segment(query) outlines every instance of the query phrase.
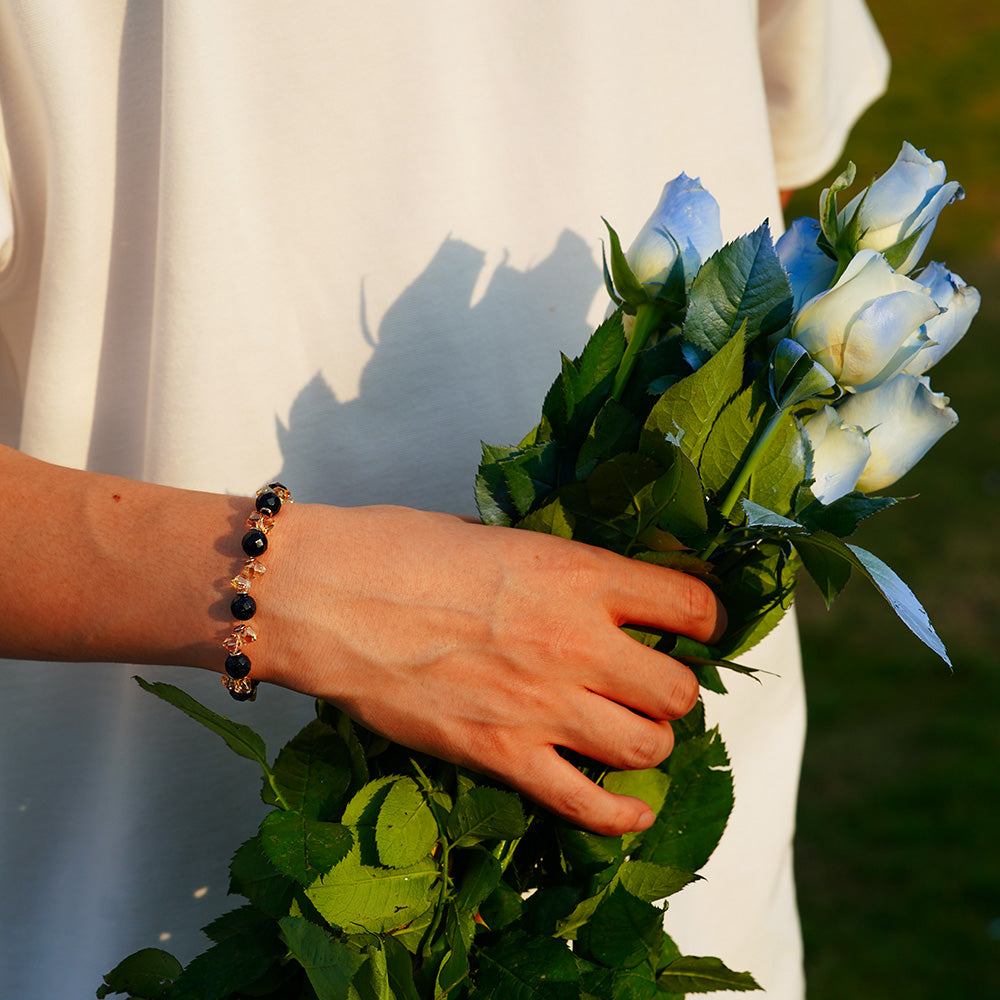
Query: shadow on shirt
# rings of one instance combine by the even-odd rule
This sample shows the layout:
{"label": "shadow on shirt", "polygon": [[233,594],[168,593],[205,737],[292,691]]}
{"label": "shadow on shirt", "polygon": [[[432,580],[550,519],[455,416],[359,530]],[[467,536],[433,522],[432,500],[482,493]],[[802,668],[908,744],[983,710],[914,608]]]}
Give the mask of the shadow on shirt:
{"label": "shadow on shirt", "polygon": [[387,310],[374,336],[367,326],[363,287],[359,322],[374,351],[364,370],[357,398],[341,401],[319,373],[300,392],[292,405],[287,426],[278,419],[277,434],[284,460],[278,479],[294,486],[297,498],[349,505],[388,503],[465,513],[474,512],[473,485],[482,441],[507,444],[520,440],[538,420],[543,397],[559,369],[559,350],[575,357],[591,331],[586,317],[601,275],[589,248],[578,235],[564,230],[550,255],[524,272],[502,262],[489,276],[485,291],[473,301],[475,288],[484,279],[485,253],[452,237],[445,240],[425,269]]}

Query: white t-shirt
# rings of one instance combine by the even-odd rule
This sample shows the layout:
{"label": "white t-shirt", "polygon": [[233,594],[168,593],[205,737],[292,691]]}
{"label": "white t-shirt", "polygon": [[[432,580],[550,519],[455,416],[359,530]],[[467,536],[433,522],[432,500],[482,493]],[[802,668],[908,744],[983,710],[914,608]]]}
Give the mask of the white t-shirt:
{"label": "white t-shirt", "polygon": [[[727,237],[780,219],[777,190],[810,182],[834,165],[853,120],[885,85],[886,53],[860,0],[647,0],[614,4],[589,0],[342,4],[269,0],[176,0],[169,4],[0,0],[0,286],[0,439],[48,460],[193,488],[244,493],[277,476],[303,499],[353,505],[380,501],[469,513],[480,440],[510,444],[532,427],[561,351],[575,355],[605,307],[599,272],[603,214],[627,241],[647,217],[665,181],[686,170],[718,198]],[[226,863],[262,815],[252,769],[183,717],[138,691],[125,668],[6,664],[1,671],[0,992],[18,999],[91,996],[102,974],[132,949],[159,944],[186,960],[206,946],[197,929],[226,907]],[[758,650],[759,661],[782,676],[732,684],[733,693],[710,704],[734,758],[738,806],[706,881],[674,898],[668,926],[683,948],[753,970],[774,999],[801,997],[801,961],[790,866],[795,791],[803,727],[802,692],[793,625]],[[214,676],[144,668],[266,732],[273,750],[310,716],[310,700],[271,688],[251,708],[231,704]]]}

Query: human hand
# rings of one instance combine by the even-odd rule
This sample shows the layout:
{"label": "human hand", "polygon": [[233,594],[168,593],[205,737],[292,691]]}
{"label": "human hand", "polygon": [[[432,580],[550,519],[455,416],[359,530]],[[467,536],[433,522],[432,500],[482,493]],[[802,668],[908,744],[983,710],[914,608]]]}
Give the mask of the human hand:
{"label": "human hand", "polygon": [[670,753],[674,739],[669,721],[687,713],[698,699],[698,682],[687,667],[630,639],[618,626],[627,623],[652,626],[709,642],[723,631],[725,614],[711,590],[694,578],[550,535],[479,525],[458,517],[394,507],[342,508],[297,504],[282,511],[281,543],[270,550],[259,641],[255,644],[254,677],[327,699],[369,728],[403,744],[500,779],[565,818],[603,835],[647,828],[654,818],[646,803],[599,788],[556,751],[561,746],[620,769],[654,767]]}

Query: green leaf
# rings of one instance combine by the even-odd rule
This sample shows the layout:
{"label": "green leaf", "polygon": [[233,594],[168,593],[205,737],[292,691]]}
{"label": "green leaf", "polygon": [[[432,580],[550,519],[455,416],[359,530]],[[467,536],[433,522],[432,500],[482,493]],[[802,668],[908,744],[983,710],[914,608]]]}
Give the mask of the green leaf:
{"label": "green leaf", "polygon": [[479,909],[480,916],[491,931],[499,931],[509,926],[520,918],[523,908],[522,896],[505,881],[500,881],[494,891],[484,900]]}
{"label": "green leaf", "polygon": [[513,793],[478,785],[458,797],[447,824],[447,833],[455,847],[470,846],[484,839],[515,839],[523,835],[526,829],[525,815],[519,796]]}
{"label": "green leaf", "polygon": [[587,831],[562,821],[556,821],[555,831],[560,848],[569,866],[585,874],[591,875],[613,866],[617,866],[624,859],[624,850],[621,836],[604,836]]}
{"label": "green leaf", "polygon": [[145,690],[177,708],[222,738],[231,749],[240,756],[255,761],[260,764],[266,774],[270,773],[265,743],[258,733],[247,726],[233,721],[207,708],[185,692],[171,684],[160,682],[148,682],[136,675],[135,680]]}
{"label": "green leaf", "polygon": [[221,1000],[246,990],[267,974],[286,955],[277,935],[278,927],[270,921],[254,930],[234,935],[215,945],[192,961],[176,981],[169,995],[170,1000]]}
{"label": "green leaf", "polygon": [[487,851],[479,847],[452,855],[454,867],[452,878],[456,888],[455,905],[460,909],[475,912],[489,895],[496,889],[502,874],[500,863],[497,858]]}
{"label": "green leaf", "polygon": [[431,853],[439,838],[439,830],[431,809],[416,783],[413,779],[405,778],[392,784],[379,812],[376,827],[376,843],[380,859],[384,865],[394,868],[403,868],[413,865]]}
{"label": "green leaf", "polygon": [[337,814],[351,782],[350,757],[347,745],[334,729],[317,718],[299,732],[280,752],[274,764],[274,780],[281,792],[287,808],[295,811],[310,819],[327,819]]}
{"label": "green leaf", "polygon": [[355,975],[365,962],[364,956],[321,928],[302,918],[287,916],[280,921],[280,935],[292,956],[303,968],[316,994],[317,1000],[344,1000]]}
{"label": "green leaf", "polygon": [[397,1000],[421,1000],[414,982],[413,965],[409,953],[396,937],[389,935],[383,939],[383,947],[385,954],[390,987]]}
{"label": "green leaf", "polygon": [[788,280],[774,249],[768,225],[764,223],[754,232],[741,237],[716,252],[700,269],[691,287],[690,299],[682,336],[707,356],[714,355],[728,342],[745,322],[747,344],[760,337],[769,337],[781,330],[790,320],[792,305],[792,295]]}
{"label": "green leaf", "polygon": [[259,837],[252,837],[238,849],[230,864],[230,893],[243,895],[259,910],[276,919],[287,913],[294,896],[295,886],[293,881],[276,870],[265,854]]}
{"label": "green leaf", "polygon": [[778,409],[788,409],[812,398],[839,392],[836,381],[826,368],[813,360],[804,347],[793,340],[785,338],[776,345],[770,358],[768,382],[772,401]]}
{"label": "green leaf", "polygon": [[610,268],[616,292],[623,301],[634,307],[638,307],[651,299],[650,293],[634,275],[622,249],[618,235],[607,221],[603,220],[608,230],[610,245]]}
{"label": "green leaf", "polygon": [[880,511],[896,505],[900,500],[890,497],[871,497],[859,492],[852,492],[828,505],[815,501],[804,508],[798,515],[799,520],[804,527],[811,531],[823,530],[842,538],[851,534],[863,520]]}
{"label": "green leaf", "polygon": [[746,463],[754,444],[755,436],[760,430],[762,408],[757,387],[750,387],[737,395],[729,404],[724,407],[713,425],[702,450],[698,470],[706,492],[719,498],[724,497]]}
{"label": "green leaf", "polygon": [[651,951],[658,952],[662,929],[663,911],[635,897],[619,884],[609,891],[599,903],[591,919],[580,928],[577,938],[578,945],[576,950],[611,968],[626,968],[635,966],[649,957]]}
{"label": "green leaf", "polygon": [[203,929],[207,937],[215,943],[219,943],[238,934],[251,932],[259,929],[263,923],[269,922],[270,918],[251,905],[244,905],[219,916]]}
{"label": "green leaf", "polygon": [[821,230],[831,247],[836,247],[839,241],[840,233],[837,204],[837,194],[854,184],[856,173],[855,163],[849,161],[846,168],[833,182],[829,188],[823,190],[820,198],[819,211]]}
{"label": "green leaf", "polygon": [[321,875],[328,872],[345,857],[354,845],[354,838],[349,828],[341,824],[309,819],[297,813],[276,811],[269,814],[261,825],[259,835],[262,851],[278,872],[293,878],[302,886],[309,886]]}
{"label": "green leaf", "polygon": [[575,473],[576,479],[583,481],[601,461],[609,459],[618,453],[632,451],[638,438],[640,425],[632,411],[610,397],[597,414],[578,452]]}
{"label": "green leaf", "polygon": [[666,800],[653,825],[645,833],[641,846],[632,856],[636,859],[695,873],[706,863],[720,840],[733,805],[733,786],[725,748],[715,729],[704,734],[676,744],[673,754],[661,766],[670,774],[672,781]]}
{"label": "green leaf", "polygon": [[171,986],[181,973],[183,968],[174,956],[160,949],[147,948],[136,952],[122,960],[117,966],[103,977],[104,984],[96,992],[97,998],[103,998],[115,993],[124,993],[149,1000],[166,1000]]}
{"label": "green leaf", "polygon": [[805,437],[800,425],[791,415],[786,413],[768,441],[755,470],[751,476],[747,491],[749,498],[760,505],[774,510],[791,512],[794,508],[796,492],[807,477],[806,462]]}
{"label": "green leaf", "polygon": [[618,877],[622,886],[632,895],[646,902],[652,903],[674,894],[699,878],[696,874],[681,869],[638,860],[625,861],[619,870]]}
{"label": "green leaf", "polygon": [[518,931],[505,935],[495,946],[482,948],[479,955],[480,971],[475,997],[492,1000],[577,1000],[579,993],[579,972],[572,952],[559,940],[548,938],[529,937]]}
{"label": "green leaf", "polygon": [[670,776],[657,768],[626,771],[608,771],[600,783],[604,788],[616,794],[633,796],[645,802],[655,813],[661,808],[670,788],[671,780]]}
{"label": "green leaf", "polygon": [[951,664],[945,647],[931,624],[927,613],[909,588],[890,567],[870,552],[857,546],[847,545],[856,558],[860,568],[886,599],[903,622],[925,645],[940,656],[950,668]]}
{"label": "green leaf", "polygon": [[361,1000],[395,1000],[390,981],[385,952],[380,946],[367,948],[368,960],[356,976],[354,985]]}
{"label": "green leaf", "polygon": [[517,523],[518,528],[542,532],[569,539],[573,537],[574,525],[574,516],[566,511],[560,499],[556,498],[528,515]]}
{"label": "green leaf", "polygon": [[340,820],[346,825],[365,825],[375,827],[378,813],[393,783],[405,779],[400,775],[388,775],[371,780],[365,784],[349,801]]}
{"label": "green leaf", "polygon": [[640,451],[652,455],[664,438],[678,445],[696,467],[700,465],[704,446],[720,413],[742,389],[745,342],[742,334],[738,331],[721,350],[695,372],[666,390],[652,408],[643,429],[640,441]]}
{"label": "green leaf", "polygon": [[431,858],[405,868],[387,869],[363,865],[357,846],[337,866],[306,889],[306,894],[317,910],[330,924],[351,933],[366,931],[379,934],[403,927],[432,905],[435,894],[432,890],[439,878],[439,870]]}
{"label": "green leaf", "polygon": [[544,498],[554,491],[558,483],[558,449],[554,442],[548,441],[517,452],[513,455],[497,463],[516,515],[523,517]]}
{"label": "green leaf", "polygon": [[817,532],[815,536],[803,534],[794,537],[793,542],[804,567],[818,587],[827,607],[831,606],[850,578],[854,563],[849,554],[824,542],[822,532]]}
{"label": "green leaf", "polygon": [[729,969],[717,958],[685,956],[677,959],[660,972],[657,978],[658,988],[663,992],[675,994],[702,993],[718,991],[751,991],[762,989],[748,972],[735,972]]}
{"label": "green leaf", "polygon": [[620,313],[616,312],[602,323],[589,339],[578,359],[572,362],[564,357],[561,372],[550,389],[543,404],[543,416],[547,420],[553,435],[567,446],[572,446],[584,437],[605,401],[625,351],[625,337]]}

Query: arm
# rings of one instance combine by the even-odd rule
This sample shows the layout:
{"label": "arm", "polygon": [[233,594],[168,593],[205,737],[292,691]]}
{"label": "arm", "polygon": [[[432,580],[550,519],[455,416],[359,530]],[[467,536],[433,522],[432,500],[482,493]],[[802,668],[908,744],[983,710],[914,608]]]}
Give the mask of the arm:
{"label": "arm", "polygon": [[[253,645],[254,678],[326,698],[369,727],[399,742],[498,777],[562,816],[605,834],[647,827],[653,816],[643,802],[599,789],[555,751],[563,745],[618,768],[653,767],[673,748],[669,720],[687,712],[697,699],[697,683],[686,667],[629,639],[617,626],[627,622],[656,626],[708,640],[720,630],[724,616],[711,590],[692,578],[552,536],[473,524],[459,517],[388,507],[346,509],[294,503],[281,512],[265,562],[269,573],[253,588],[261,608],[254,620],[261,638]],[[0,622],[0,652],[30,658],[171,663],[221,670],[225,654],[220,644],[230,627],[228,583],[243,561],[239,543],[250,500],[178,490],[48,465],[0,448],[0,476],[13,483],[0,550],[6,568],[0,588],[7,612]]]}

